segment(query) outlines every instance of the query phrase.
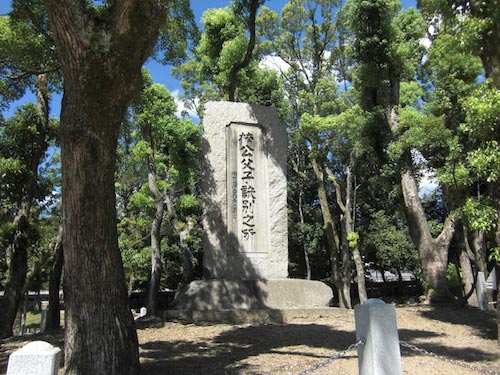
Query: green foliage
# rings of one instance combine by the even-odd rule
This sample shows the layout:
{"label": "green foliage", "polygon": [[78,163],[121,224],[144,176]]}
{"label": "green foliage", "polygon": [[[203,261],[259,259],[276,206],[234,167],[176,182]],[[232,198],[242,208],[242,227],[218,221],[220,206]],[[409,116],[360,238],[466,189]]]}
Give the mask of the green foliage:
{"label": "green foliage", "polygon": [[480,230],[485,232],[489,232],[491,230],[495,227],[496,220],[498,215],[496,209],[491,205],[491,201],[487,200],[481,201],[477,199],[470,197],[466,201],[463,207],[463,211],[471,229],[474,230]]}
{"label": "green foliage", "polygon": [[[190,215],[198,215],[198,199],[192,194],[196,181],[196,170],[199,158],[198,154],[201,140],[200,127],[185,119],[178,118],[176,114],[176,105],[173,97],[164,86],[153,82],[149,74],[144,71],[144,86],[139,96],[135,98],[131,108],[130,117],[123,127],[118,150],[119,160],[116,178],[117,182],[118,208],[120,220],[118,225],[119,235],[119,245],[123,256],[126,274],[133,288],[145,289],[148,284],[151,252],[150,243],[150,228],[155,212],[155,199],[147,180],[155,176],[154,183],[165,201],[167,195],[175,204],[180,224]],[[165,216],[162,227],[162,259],[168,258],[168,272],[165,276],[169,281],[163,286],[175,287],[182,274],[178,236],[172,222]]]}
{"label": "green foliage", "polygon": [[48,18],[42,0],[31,0],[27,5],[25,1],[12,1],[12,11],[9,16],[0,16],[0,109],[5,109],[9,103],[22,97],[27,89],[34,89],[37,74],[47,73],[51,90],[56,91],[60,89],[61,79],[57,54],[52,41],[48,33]]}
{"label": "green foliage", "polygon": [[373,262],[385,270],[400,271],[405,268],[414,269],[418,266],[417,252],[409,236],[408,230],[404,223],[397,219],[397,216],[389,216],[383,209],[372,214],[370,218],[368,227],[362,237],[361,246],[366,247],[367,261]]}
{"label": "green foliage", "polygon": [[181,84],[184,90],[184,98],[188,107],[196,110],[201,118],[203,104],[210,100],[228,99],[232,78],[237,89],[237,100],[258,104],[268,105],[272,103],[280,107],[279,103],[283,101],[283,95],[279,93],[280,87],[275,73],[263,70],[258,65],[256,60],[252,60],[248,66],[238,71],[235,77],[230,76],[232,69],[244,59],[249,41],[247,34],[245,15],[238,11],[241,6],[205,10],[202,18],[203,32],[190,60],[173,70],[173,75],[181,79]]}

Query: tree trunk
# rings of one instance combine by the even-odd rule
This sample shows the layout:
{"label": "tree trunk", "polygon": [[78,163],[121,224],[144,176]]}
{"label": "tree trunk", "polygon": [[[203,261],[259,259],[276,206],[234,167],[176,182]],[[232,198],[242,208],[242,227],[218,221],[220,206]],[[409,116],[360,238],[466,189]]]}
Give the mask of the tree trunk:
{"label": "tree trunk", "polygon": [[311,280],[311,270],[309,258],[307,250],[305,245],[305,241],[304,228],[305,222],[302,205],[302,202],[303,190],[299,191],[299,196],[298,209],[300,218],[301,226],[301,231],[302,247],[304,256],[304,260],[306,271],[306,280]]}
{"label": "tree trunk", "polygon": [[453,221],[449,218],[445,219],[444,227],[441,233],[437,238],[433,238],[430,232],[424,210],[418,195],[417,183],[409,170],[405,170],[402,174],[401,182],[402,186],[406,214],[408,218],[410,233],[411,237],[417,248],[420,262],[425,278],[428,284],[427,299],[429,303],[450,302],[455,301],[454,297],[447,287],[446,276],[448,261],[448,250],[455,228]]}
{"label": "tree trunk", "polygon": [[[127,292],[121,256],[118,248],[116,222],[114,178],[117,132],[125,107],[106,106],[100,92],[95,92],[95,101],[82,93],[79,84],[66,79],[61,117],[62,131],[62,179],[64,228],[63,245],[65,254],[64,271],[65,319],[65,362],[67,374],[129,374],[139,371],[138,344],[132,316],[128,306]],[[113,97],[114,93],[108,92],[108,96]],[[100,107],[100,112],[91,109]]]}
{"label": "tree trunk", "polygon": [[9,337],[13,335],[13,326],[23,294],[27,271],[27,248],[29,244],[25,233],[29,225],[28,221],[27,204],[25,201],[19,210],[14,220],[14,230],[13,239],[11,243],[10,258],[7,280],[4,291],[4,295],[1,301],[0,306],[0,339]]}
{"label": "tree trunk", "polygon": [[12,329],[21,299],[27,286],[26,280],[27,272],[28,249],[30,245],[30,240],[28,237],[27,232],[30,226],[30,212],[31,202],[34,198],[37,189],[38,177],[38,167],[48,147],[47,138],[49,131],[49,121],[48,117],[49,109],[49,95],[47,83],[47,77],[44,73],[37,76],[36,85],[37,107],[38,121],[36,125],[38,133],[38,138],[32,148],[32,152],[29,160],[25,160],[26,166],[30,174],[24,187],[25,193],[19,205],[19,208],[13,222],[13,231],[12,240],[7,251],[7,258],[9,268],[7,281],[4,292],[4,297],[0,305],[0,314],[3,318],[0,321],[0,338],[11,337],[13,333]]}
{"label": "tree trunk", "polygon": [[479,272],[483,272],[487,276],[487,256],[485,246],[485,236],[484,231],[479,230],[477,231],[473,231],[472,234],[473,238],[472,243],[475,256],[475,264]]}
{"label": "tree trunk", "polygon": [[64,261],[64,257],[62,243],[63,228],[61,224],[59,228],[58,234],[54,248],[53,262],[50,274],[49,287],[49,304],[46,321],[46,330],[58,330],[60,327],[60,298],[59,294]]}
{"label": "tree trunk", "polygon": [[475,287],[475,278],[473,266],[473,263],[476,257],[470,248],[466,228],[463,224],[457,227],[456,235],[460,251],[460,267],[462,271],[462,279],[464,287],[464,302],[477,307],[478,303],[476,294],[474,293]]}
{"label": "tree trunk", "polygon": [[346,169],[346,184],[345,203],[344,205],[342,190],[335,176],[328,167],[325,167],[329,179],[333,184],[335,188],[337,204],[341,213],[342,238],[341,245],[343,257],[343,262],[350,264],[350,254],[352,254],[356,269],[359,303],[364,303],[367,299],[365,278],[364,263],[359,250],[358,240],[350,237],[356,235],[354,226],[352,202],[353,186],[353,170],[355,161],[353,152],[351,153],[350,162]]}
{"label": "tree trunk", "polygon": [[83,1],[71,0],[44,0],[52,33],[59,56],[64,78],[64,93],[61,112],[61,134],[63,225],[65,318],[65,373],[75,375],[94,374],[123,375],[139,373],[138,342],[132,314],[129,308],[123,265],[118,245],[114,179],[117,143],[120,126],[132,97],[141,87],[141,67],[153,50],[161,26],[166,19],[165,10],[166,1],[115,0],[106,7]]}
{"label": "tree trunk", "polygon": [[[161,271],[162,271],[161,260],[161,225],[163,220],[164,208],[163,197],[159,191],[156,181],[157,177],[156,172],[156,168],[154,159],[154,155],[150,155],[148,165],[149,170],[148,177],[148,185],[155,201],[155,212],[151,227],[150,238],[151,236],[151,272],[146,303],[148,315],[156,316],[159,312],[159,306],[158,295],[160,287]],[[150,144],[152,148],[152,140],[150,137]]]}
{"label": "tree trunk", "polygon": [[237,89],[237,75],[239,71],[245,68],[250,64],[252,56],[256,41],[256,15],[259,5],[259,0],[251,0],[248,4],[249,17],[248,22],[248,27],[250,36],[245,55],[242,61],[238,63],[234,64],[229,73],[228,82],[229,80],[228,95],[229,101],[237,101],[237,95],[236,93]]}
{"label": "tree trunk", "polygon": [[192,218],[188,218],[186,226],[179,234],[180,246],[182,250],[183,262],[183,269],[182,284],[188,284],[194,280],[194,273],[192,259],[191,260],[192,255],[188,245],[187,240],[190,235],[191,231],[194,227],[195,222]]}
{"label": "tree trunk", "polygon": [[332,271],[332,280],[338,292],[339,306],[348,309],[352,308],[350,293],[350,274],[351,266],[350,261],[346,264],[344,264],[346,257],[341,254],[340,244],[340,240],[335,228],[334,222],[329,207],[327,194],[325,188],[324,173],[321,167],[315,158],[310,158],[317,181],[317,186],[318,196],[323,217],[324,227],[327,237],[327,241],[329,249]]}

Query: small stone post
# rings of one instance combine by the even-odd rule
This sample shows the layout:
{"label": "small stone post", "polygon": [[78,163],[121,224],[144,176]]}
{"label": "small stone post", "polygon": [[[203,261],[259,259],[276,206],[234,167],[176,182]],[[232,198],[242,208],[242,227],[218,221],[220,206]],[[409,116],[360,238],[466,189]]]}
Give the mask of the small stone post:
{"label": "small stone post", "polygon": [[61,350],[44,341],[33,341],[10,355],[7,370],[7,375],[57,375],[62,354]]}
{"label": "small stone post", "polygon": [[479,308],[482,310],[487,310],[488,308],[488,302],[486,286],[486,282],[484,272],[479,271],[477,275],[476,282],[476,292]]}
{"label": "small stone post", "polygon": [[370,299],[361,305],[355,306],[355,322],[357,338],[364,338],[366,341],[364,345],[358,348],[358,366],[360,375],[402,375],[400,347],[396,319],[395,305],[391,304],[385,304],[382,300],[376,299]]}
{"label": "small stone post", "polygon": [[41,304],[41,319],[40,326],[39,328],[41,333],[45,332],[47,323],[47,315],[48,311],[49,303],[48,301],[42,301]]}

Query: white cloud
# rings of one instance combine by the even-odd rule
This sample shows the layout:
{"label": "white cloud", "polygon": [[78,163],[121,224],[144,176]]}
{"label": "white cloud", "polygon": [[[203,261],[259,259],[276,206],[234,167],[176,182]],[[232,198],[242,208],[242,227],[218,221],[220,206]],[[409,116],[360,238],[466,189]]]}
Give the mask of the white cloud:
{"label": "white cloud", "polygon": [[174,98],[177,107],[175,115],[179,117],[183,117],[183,113],[187,113],[190,118],[195,122],[199,122],[199,118],[197,112],[193,109],[186,107],[184,101],[180,99],[181,91],[177,89],[171,92]]}
{"label": "white cloud", "polygon": [[287,72],[290,67],[290,65],[281,58],[281,57],[273,55],[267,55],[260,61],[259,66],[261,68],[278,71],[279,72]]}

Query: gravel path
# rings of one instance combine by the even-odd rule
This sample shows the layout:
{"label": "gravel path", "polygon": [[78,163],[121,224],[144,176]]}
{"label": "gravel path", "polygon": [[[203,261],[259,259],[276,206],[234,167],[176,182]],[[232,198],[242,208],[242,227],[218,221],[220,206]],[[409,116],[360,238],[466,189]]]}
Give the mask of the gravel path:
{"label": "gravel path", "polygon": [[[286,324],[235,325],[223,324],[186,324],[153,320],[137,323],[143,374],[210,374],[298,374],[340,352],[355,342],[354,314],[350,312],[343,318],[332,321],[323,317],[309,322],[306,316]],[[480,311],[474,308],[411,306],[397,308],[397,315],[400,340],[445,358],[436,358],[402,347],[402,368],[404,374],[463,374],[500,373],[500,348],[497,338],[495,313]],[[8,354],[30,340],[45,340],[62,347],[62,333],[55,335],[37,335],[30,337],[14,338],[0,341],[0,374],[5,374]],[[355,349],[346,355],[317,370],[314,374],[358,374],[357,353]],[[471,369],[471,365],[484,371]],[[463,366],[457,365],[451,361],[460,362]]]}

